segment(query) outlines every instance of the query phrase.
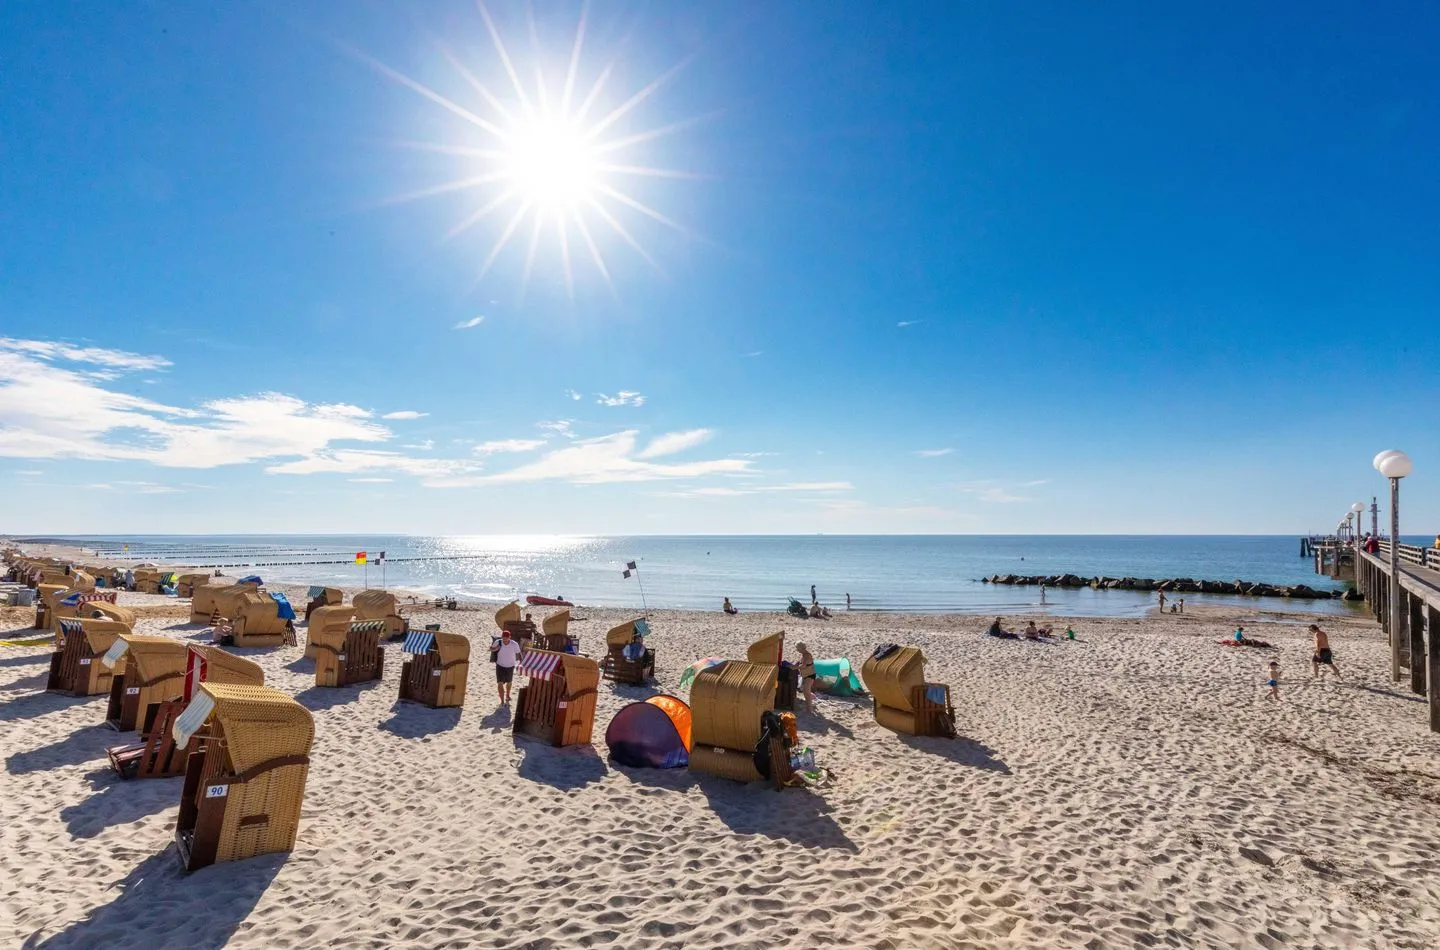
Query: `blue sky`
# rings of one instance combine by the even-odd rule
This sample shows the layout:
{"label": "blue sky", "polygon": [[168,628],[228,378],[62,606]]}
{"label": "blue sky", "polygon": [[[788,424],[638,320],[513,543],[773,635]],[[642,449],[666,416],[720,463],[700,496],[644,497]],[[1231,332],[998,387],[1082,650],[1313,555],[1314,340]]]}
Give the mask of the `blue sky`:
{"label": "blue sky", "polygon": [[1135,4],[594,3],[573,60],[582,4],[538,3],[532,30],[521,4],[488,5],[524,100],[474,3],[197,5],[8,3],[0,12],[0,492],[44,503],[11,508],[0,530],[19,532],[379,531],[424,533],[1287,532],[1329,528],[1350,503],[1385,489],[1369,460],[1381,448],[1405,448],[1417,464],[1406,486],[1406,532],[1440,530],[1440,175],[1440,82],[1432,65],[1440,18],[1426,6],[1199,4],[1187,11]]}

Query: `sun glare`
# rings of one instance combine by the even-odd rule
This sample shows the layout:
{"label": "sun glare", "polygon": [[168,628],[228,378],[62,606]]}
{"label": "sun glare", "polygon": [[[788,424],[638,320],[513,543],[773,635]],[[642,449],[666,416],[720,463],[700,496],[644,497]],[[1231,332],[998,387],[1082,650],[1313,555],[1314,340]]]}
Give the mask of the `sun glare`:
{"label": "sun glare", "polygon": [[408,142],[406,146],[461,157],[468,161],[464,176],[393,198],[397,202],[475,191],[482,195],[445,237],[453,238],[491,219],[498,233],[477,273],[482,280],[509,246],[525,246],[521,293],[532,275],[542,238],[555,241],[567,293],[574,294],[573,256],[587,256],[607,285],[614,285],[599,241],[612,234],[658,271],[659,266],[631,230],[637,215],[688,235],[684,228],[631,193],[624,183],[640,178],[699,178],[687,172],[650,166],[637,154],[645,145],[692,125],[693,119],[635,131],[623,123],[687,64],[684,60],[639,90],[616,100],[620,104],[601,114],[614,63],[601,70],[593,80],[582,84],[581,56],[589,7],[581,15],[562,82],[547,81],[534,19],[529,20],[529,30],[534,62],[525,66],[535,82],[528,86],[483,2],[477,5],[494,48],[495,62],[508,78],[511,92],[502,99],[476,75],[481,62],[470,68],[446,48],[438,50],[477,99],[466,106],[354,49],[352,53],[380,72],[481,131],[487,140],[482,146],[441,142]]}
{"label": "sun glare", "polygon": [[506,134],[502,148],[501,166],[503,178],[522,198],[534,203],[539,209],[557,212],[570,212],[598,197],[597,159],[586,131],[579,124],[542,116],[525,122]]}

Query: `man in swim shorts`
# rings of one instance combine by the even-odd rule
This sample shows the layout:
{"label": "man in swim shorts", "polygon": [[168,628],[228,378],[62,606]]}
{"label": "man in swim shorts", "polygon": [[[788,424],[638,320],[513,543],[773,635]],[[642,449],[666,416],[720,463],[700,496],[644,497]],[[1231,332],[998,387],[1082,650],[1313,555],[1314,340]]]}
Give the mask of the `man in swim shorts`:
{"label": "man in swim shorts", "polygon": [[1314,652],[1312,656],[1312,674],[1323,681],[1325,677],[1324,670],[1326,668],[1333,673],[1338,682],[1343,679],[1333,659],[1333,654],[1328,642],[1328,635],[1316,624],[1311,624],[1309,628],[1314,638]]}

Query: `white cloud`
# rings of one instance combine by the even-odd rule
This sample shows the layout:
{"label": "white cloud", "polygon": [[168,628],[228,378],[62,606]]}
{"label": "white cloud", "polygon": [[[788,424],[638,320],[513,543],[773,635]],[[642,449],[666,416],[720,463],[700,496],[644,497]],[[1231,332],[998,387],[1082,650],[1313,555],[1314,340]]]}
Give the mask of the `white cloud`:
{"label": "white cloud", "polygon": [[482,315],[478,315],[468,320],[462,321],[454,325],[452,329],[460,330],[473,328],[481,324],[486,318]]}
{"label": "white cloud", "polygon": [[407,444],[400,446],[403,448],[422,451],[428,451],[433,449],[435,444],[433,439],[427,439],[417,443]]}
{"label": "white cloud", "polygon": [[761,452],[753,452],[733,453],[735,457],[746,458],[773,457],[782,454],[777,452],[759,451]]}
{"label": "white cloud", "polygon": [[597,394],[597,404],[609,407],[629,406],[638,407],[644,405],[646,398],[642,394],[632,391],[620,391],[614,397],[603,394]]}
{"label": "white cloud", "polygon": [[382,477],[360,477],[348,479],[349,482],[367,484],[390,483],[394,481],[392,478]]}
{"label": "white cloud", "polygon": [[934,449],[918,450],[914,453],[918,456],[929,458],[945,456],[954,453],[954,448],[948,448]]}
{"label": "white cloud", "polygon": [[712,430],[702,428],[680,432],[664,434],[654,439],[637,457],[643,459],[655,458],[674,454],[702,444],[713,436]]}
{"label": "white cloud", "polygon": [[403,410],[383,414],[381,418],[387,420],[405,421],[419,419],[427,416],[429,414],[412,410]]}
{"label": "white cloud", "polygon": [[433,459],[417,459],[395,452],[381,450],[327,449],[302,459],[270,465],[264,470],[270,474],[303,475],[333,473],[346,474],[379,471],[391,471],[427,478],[461,475],[481,470],[478,463],[461,460]]}
{"label": "white cloud", "polygon": [[182,488],[147,481],[117,480],[110,483],[92,484],[83,487],[91,490],[118,491],[136,494],[167,494],[181,492]]}
{"label": "white cloud", "polygon": [[544,440],[532,440],[510,439],[484,442],[476,445],[472,451],[478,455],[486,455],[498,453],[518,453],[532,451],[542,447],[546,444]]}
{"label": "white cloud", "polygon": [[1038,487],[1049,483],[1049,479],[1038,479],[1020,483],[1020,487]]}
{"label": "white cloud", "polygon": [[752,351],[745,354],[745,358],[753,358],[758,357],[764,355],[764,350],[758,350],[756,351]]}
{"label": "white cloud", "polygon": [[46,473],[44,471],[38,470],[15,470],[13,474],[21,476],[35,477],[42,476]]}
{"label": "white cloud", "polygon": [[59,342],[0,338],[0,349],[34,356],[48,361],[59,360],[108,367],[121,370],[134,371],[159,369],[173,365],[169,360],[162,357],[142,355],[124,351],[93,347],[79,347]]}
{"label": "white cloud", "polygon": [[906,321],[900,321],[896,324],[897,328],[904,328],[920,324],[924,322],[923,320],[910,320]]}
{"label": "white cloud", "polygon": [[815,493],[833,493],[853,490],[853,484],[843,481],[830,482],[802,482],[773,485],[757,485],[741,487],[714,486],[659,493],[667,496],[688,498],[701,497],[731,497],[767,493],[790,492]]}
{"label": "white cloud", "polygon": [[574,420],[556,420],[552,421],[544,421],[537,423],[537,429],[566,437],[571,437],[573,433],[572,428]]}
{"label": "white cloud", "polygon": [[565,393],[572,401],[579,401],[583,399],[582,394],[572,389],[566,388]]}
{"label": "white cloud", "polygon": [[[627,430],[602,437],[577,441],[547,453],[535,462],[492,475],[428,479],[425,484],[430,487],[465,487],[484,484],[561,480],[576,484],[598,484],[648,481],[721,475],[748,474],[752,463],[742,459],[719,459],[670,464],[645,461],[637,451],[637,430]],[[687,435],[683,432],[659,436],[652,445]]]}

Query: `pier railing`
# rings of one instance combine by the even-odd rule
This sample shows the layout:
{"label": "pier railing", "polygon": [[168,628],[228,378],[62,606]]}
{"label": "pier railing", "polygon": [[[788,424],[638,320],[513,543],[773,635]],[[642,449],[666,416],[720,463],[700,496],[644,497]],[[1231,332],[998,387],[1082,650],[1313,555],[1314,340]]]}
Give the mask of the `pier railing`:
{"label": "pier railing", "polygon": [[[1412,565],[1434,569],[1440,569],[1440,548],[1412,545],[1399,543],[1397,553],[1398,560]],[[1305,540],[1309,551],[1331,554],[1337,550],[1347,552],[1353,549],[1353,542],[1348,539],[1337,539],[1333,537],[1311,537]],[[1384,559],[1388,560],[1391,543],[1389,539],[1381,539],[1377,541],[1378,547],[1376,554]],[[1306,556],[1302,548],[1302,556]]]}

